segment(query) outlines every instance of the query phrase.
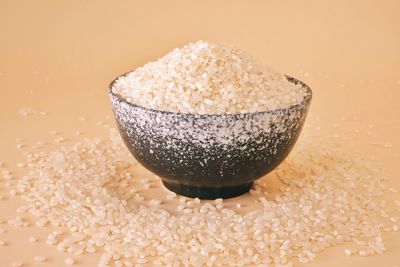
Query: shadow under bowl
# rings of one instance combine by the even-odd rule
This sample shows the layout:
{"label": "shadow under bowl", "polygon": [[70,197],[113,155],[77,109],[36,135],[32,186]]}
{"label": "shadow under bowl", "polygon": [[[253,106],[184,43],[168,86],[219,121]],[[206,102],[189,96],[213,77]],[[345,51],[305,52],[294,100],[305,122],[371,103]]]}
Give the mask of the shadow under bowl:
{"label": "shadow under bowl", "polygon": [[184,114],[150,109],[133,104],[111,90],[117,79],[128,74],[124,74],[116,78],[110,85],[109,94],[113,110],[119,131],[126,145],[136,160],[149,170],[160,177],[165,187],[181,195],[205,199],[228,198],[244,194],[250,190],[255,180],[267,174],[279,165],[286,157],[293,147],[299,136],[306,117],[312,96],[312,91],[306,84],[292,77],[287,76],[288,81],[303,86],[306,90],[306,95],[301,102],[287,108],[251,113],[214,115]]}

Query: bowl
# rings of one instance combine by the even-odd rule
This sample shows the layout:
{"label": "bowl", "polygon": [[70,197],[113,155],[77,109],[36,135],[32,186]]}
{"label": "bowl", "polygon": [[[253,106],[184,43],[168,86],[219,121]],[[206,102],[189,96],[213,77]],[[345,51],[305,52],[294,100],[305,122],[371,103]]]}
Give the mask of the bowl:
{"label": "bowl", "polygon": [[127,147],[135,159],[146,168],[161,178],[162,182],[166,188],[181,195],[205,199],[228,198],[244,194],[250,190],[255,180],[269,173],[281,163],[290,152],[299,136],[306,117],[312,96],[312,91],[306,84],[292,77],[286,76],[289,82],[302,85],[306,90],[306,95],[301,102],[287,108],[251,113],[214,115],[192,114],[185,114],[151,109],[136,105],[127,101],[122,97],[111,90],[115,81],[126,74],[117,77],[110,85],[109,92],[112,108],[120,134]]}

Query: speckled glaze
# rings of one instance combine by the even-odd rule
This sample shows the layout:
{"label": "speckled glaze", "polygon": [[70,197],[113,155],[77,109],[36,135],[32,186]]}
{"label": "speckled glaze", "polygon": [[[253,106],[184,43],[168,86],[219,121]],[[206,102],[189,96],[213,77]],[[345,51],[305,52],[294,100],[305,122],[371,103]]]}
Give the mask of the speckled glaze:
{"label": "speckled glaze", "polygon": [[254,181],[268,173],[280,164],[292,149],[301,131],[312,97],[311,89],[307,85],[292,77],[286,77],[290,82],[299,83],[307,89],[307,94],[301,103],[282,109],[253,113],[218,115],[181,114],[144,108],[128,102],[120,96],[112,92],[112,87],[115,80],[111,83],[109,93],[113,110],[120,133],[125,143],[132,154],[143,166],[160,177],[167,188],[181,195],[206,199],[227,198],[240,195],[248,191],[252,186]]}

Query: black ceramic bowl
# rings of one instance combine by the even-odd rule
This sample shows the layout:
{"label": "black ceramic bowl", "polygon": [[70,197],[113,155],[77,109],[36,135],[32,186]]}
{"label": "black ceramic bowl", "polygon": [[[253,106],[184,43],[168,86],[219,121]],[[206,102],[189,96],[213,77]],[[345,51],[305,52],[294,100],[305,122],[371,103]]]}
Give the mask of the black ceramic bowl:
{"label": "black ceramic bowl", "polygon": [[312,98],[312,91],[306,84],[292,77],[286,77],[291,82],[302,85],[308,91],[302,102],[287,108],[261,112],[240,114],[212,115],[183,114],[149,109],[128,102],[120,96],[112,92],[113,85],[118,78],[111,83],[109,93],[113,110],[120,133],[125,143],[132,154],[143,166],[160,177],[164,185],[170,190],[182,195],[204,199],[227,198],[237,196],[247,192],[252,186],[254,181],[270,172],[282,162],[291,150],[299,136]]}

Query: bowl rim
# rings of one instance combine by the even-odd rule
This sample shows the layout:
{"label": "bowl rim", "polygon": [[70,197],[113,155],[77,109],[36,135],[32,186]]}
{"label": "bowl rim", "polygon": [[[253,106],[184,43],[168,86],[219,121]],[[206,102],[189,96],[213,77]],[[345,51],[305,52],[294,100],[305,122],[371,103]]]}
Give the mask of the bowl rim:
{"label": "bowl rim", "polygon": [[161,114],[181,116],[194,117],[199,118],[220,117],[238,117],[259,115],[280,113],[286,111],[295,110],[302,107],[307,107],[311,100],[313,95],[311,88],[304,82],[294,77],[284,74],[288,81],[296,84],[300,84],[304,88],[306,89],[306,94],[302,100],[298,103],[292,105],[285,108],[274,109],[262,111],[242,113],[224,114],[208,114],[186,113],[182,113],[164,110],[160,110],[144,107],[133,103],[126,100],[125,98],[118,94],[113,92],[113,88],[115,83],[120,79],[135,71],[133,70],[117,76],[114,80],[112,80],[108,87],[109,95],[118,100],[125,103],[133,108],[140,109],[144,111],[152,112]]}

